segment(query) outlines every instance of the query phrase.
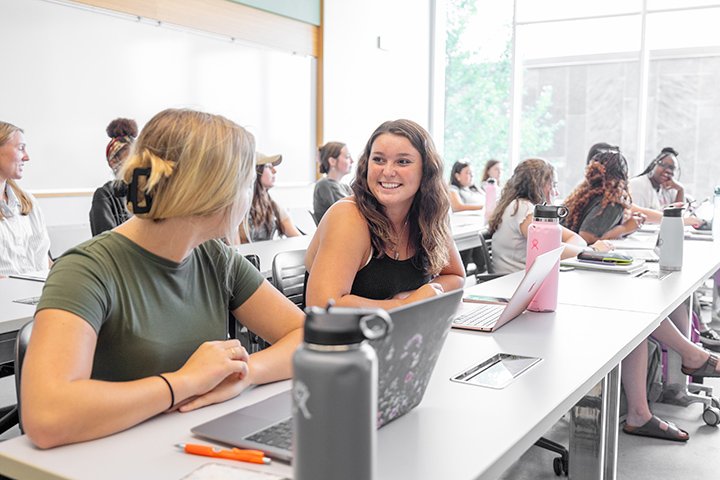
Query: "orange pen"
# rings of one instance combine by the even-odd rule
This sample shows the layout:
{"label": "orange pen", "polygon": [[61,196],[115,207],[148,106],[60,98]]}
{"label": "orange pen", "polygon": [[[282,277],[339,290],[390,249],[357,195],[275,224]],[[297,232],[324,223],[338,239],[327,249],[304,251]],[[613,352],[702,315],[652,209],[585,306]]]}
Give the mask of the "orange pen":
{"label": "orange pen", "polygon": [[192,444],[178,444],[175,446],[187,453],[211,457],[261,464],[268,464],[271,462],[270,458],[266,457],[263,451],[257,450],[245,450],[234,448],[229,450],[211,446]]}

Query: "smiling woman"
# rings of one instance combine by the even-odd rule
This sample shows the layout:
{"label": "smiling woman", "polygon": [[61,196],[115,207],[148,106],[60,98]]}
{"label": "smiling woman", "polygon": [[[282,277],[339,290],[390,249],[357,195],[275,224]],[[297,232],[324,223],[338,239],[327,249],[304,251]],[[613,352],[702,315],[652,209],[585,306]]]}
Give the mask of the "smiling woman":
{"label": "smiling woman", "polygon": [[50,243],[41,211],[34,197],[20,188],[14,180],[22,179],[24,164],[30,160],[23,131],[12,124],[0,121],[0,191],[2,195],[0,199],[0,275],[15,274],[47,269],[49,265],[49,258],[48,254]]}
{"label": "smiling woman", "polygon": [[372,134],[358,162],[357,174],[352,186],[353,196],[335,203],[327,212],[308,248],[306,259],[307,281],[306,296],[307,304],[325,306],[331,298],[338,306],[376,306],[388,309],[462,287],[464,278],[462,263],[449,231],[448,211],[450,207],[447,190],[442,180],[442,161],[428,133],[416,123],[408,120],[383,122]]}

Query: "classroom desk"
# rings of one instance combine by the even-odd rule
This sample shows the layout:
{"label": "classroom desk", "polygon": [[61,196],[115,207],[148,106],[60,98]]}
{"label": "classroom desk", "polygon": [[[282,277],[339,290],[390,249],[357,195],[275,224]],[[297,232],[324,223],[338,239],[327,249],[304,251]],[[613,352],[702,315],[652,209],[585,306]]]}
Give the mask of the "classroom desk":
{"label": "classroom desk", "polygon": [[14,300],[40,296],[44,284],[40,282],[11,278],[0,278],[0,364],[14,360],[14,347],[16,334],[23,325],[32,320],[35,310],[35,305],[30,305],[13,302]]}
{"label": "classroom desk", "polygon": [[[407,415],[381,429],[378,436],[378,478],[390,480],[450,478],[454,480],[496,478],[590,390],[615,371],[620,360],[654,328],[653,315],[621,312],[609,318],[602,309],[573,306],[565,306],[555,314],[526,313],[492,335],[474,332],[452,331],[442,352],[422,403]],[[42,451],[34,448],[24,436],[0,443],[0,473],[21,478],[76,478],[81,479],[180,478],[211,459],[180,453],[172,445],[183,442],[209,443],[190,435],[191,427],[289,388],[289,382],[280,382],[251,390],[231,401],[186,414],[160,415],[136,427],[99,440]],[[451,382],[449,378],[472,364],[499,352],[538,356],[544,359],[504,389],[496,390]],[[274,461],[269,470],[290,474],[291,466]],[[600,473],[586,470],[572,478],[603,478]],[[591,336],[597,341],[577,342]],[[600,329],[609,324],[618,328]],[[247,465],[251,469],[269,468]]]}
{"label": "classroom desk", "polygon": [[458,250],[461,251],[472,249],[481,245],[478,235],[486,226],[483,212],[474,211],[453,213],[450,217],[452,234]]}

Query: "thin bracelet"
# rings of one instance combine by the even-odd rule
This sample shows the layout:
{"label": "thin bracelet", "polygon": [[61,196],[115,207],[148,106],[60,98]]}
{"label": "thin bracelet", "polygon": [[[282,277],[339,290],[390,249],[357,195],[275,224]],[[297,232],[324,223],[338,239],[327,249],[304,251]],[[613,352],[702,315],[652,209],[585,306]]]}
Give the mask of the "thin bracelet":
{"label": "thin bracelet", "polygon": [[161,374],[157,374],[156,376],[162,379],[167,385],[169,389],[171,397],[171,401],[170,406],[168,410],[172,409],[175,403],[175,397],[173,388],[170,382]]}

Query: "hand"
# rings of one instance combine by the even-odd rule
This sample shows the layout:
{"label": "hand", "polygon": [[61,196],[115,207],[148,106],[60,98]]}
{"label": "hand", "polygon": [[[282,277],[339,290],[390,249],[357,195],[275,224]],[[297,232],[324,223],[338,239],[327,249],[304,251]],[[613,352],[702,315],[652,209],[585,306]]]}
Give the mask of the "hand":
{"label": "hand", "polygon": [[416,290],[406,297],[407,303],[411,303],[419,301],[426,298],[430,298],[444,293],[444,290],[441,284],[435,283],[429,283],[422,286]]}
{"label": "hand", "polygon": [[214,388],[205,394],[192,398],[178,406],[177,410],[181,412],[187,412],[209,405],[225,401],[238,395],[250,385],[247,375],[243,375],[233,373],[227,377]]}
{"label": "hand", "polygon": [[603,240],[599,240],[594,243],[590,246],[596,251],[601,252],[607,252],[611,251],[615,248],[613,244],[607,241]]}
{"label": "hand", "polygon": [[179,370],[170,375],[183,378],[178,382],[185,387],[185,393],[191,395],[202,395],[212,390],[233,375],[237,377],[237,382],[247,376],[249,355],[237,339],[231,340],[205,342],[197,349]]}
{"label": "hand", "polygon": [[691,226],[697,228],[701,226],[705,223],[707,223],[703,220],[697,217],[693,216],[683,217],[683,224],[686,226]]}
{"label": "hand", "polygon": [[628,233],[631,233],[636,231],[645,223],[646,217],[643,213],[635,213],[623,223]]}

